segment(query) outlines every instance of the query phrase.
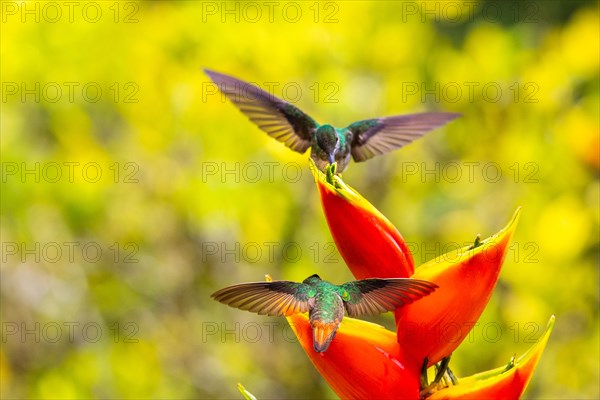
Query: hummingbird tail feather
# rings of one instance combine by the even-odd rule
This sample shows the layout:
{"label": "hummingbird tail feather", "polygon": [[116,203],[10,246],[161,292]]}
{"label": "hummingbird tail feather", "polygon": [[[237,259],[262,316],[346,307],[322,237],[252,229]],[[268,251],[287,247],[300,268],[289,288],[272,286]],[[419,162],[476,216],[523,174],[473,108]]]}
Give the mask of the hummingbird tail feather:
{"label": "hummingbird tail feather", "polygon": [[312,321],[313,337],[313,347],[315,351],[319,353],[327,350],[337,331],[338,326],[340,322],[333,322],[329,323],[318,321]]}

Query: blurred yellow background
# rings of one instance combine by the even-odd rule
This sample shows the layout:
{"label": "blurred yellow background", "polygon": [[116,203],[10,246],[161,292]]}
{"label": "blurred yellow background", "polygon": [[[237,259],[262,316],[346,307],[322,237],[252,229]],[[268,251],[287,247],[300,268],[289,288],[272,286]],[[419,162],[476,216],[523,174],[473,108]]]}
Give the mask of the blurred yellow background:
{"label": "blurred yellow background", "polygon": [[[459,377],[506,364],[514,353],[522,354],[542,332],[551,313],[558,315],[556,328],[526,394],[528,398],[599,398],[598,252],[599,248],[599,15],[597,2],[433,2],[354,1],[344,2],[99,1],[95,2],[2,2],[1,63],[2,253],[1,282],[2,340],[0,368],[1,398],[238,398],[237,381],[260,398],[335,398],[281,319],[263,317],[226,307],[209,299],[210,293],[229,284],[262,279],[267,272],[277,279],[300,280],[313,273],[338,283],[353,279],[332,244],[305,155],[296,154],[265,135],[219,94],[201,68],[206,67],[261,85],[306,111],[318,121],[344,126],[358,119],[423,111],[459,111],[463,117],[400,151],[349,167],[343,178],[390,218],[410,244],[417,265],[473,240],[479,232],[486,237],[501,229],[519,205],[524,211],[493,297],[474,331],[453,355],[452,368]],[[372,319],[392,328],[392,314]]]}

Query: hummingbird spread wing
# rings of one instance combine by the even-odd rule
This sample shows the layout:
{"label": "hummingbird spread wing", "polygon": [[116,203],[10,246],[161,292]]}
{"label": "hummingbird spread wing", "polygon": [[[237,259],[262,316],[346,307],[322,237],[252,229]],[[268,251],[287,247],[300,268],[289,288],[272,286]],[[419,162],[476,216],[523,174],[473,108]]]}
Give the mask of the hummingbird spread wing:
{"label": "hummingbird spread wing", "polygon": [[262,130],[272,137],[283,143],[293,150],[303,154],[310,147],[312,135],[318,124],[309,116],[296,107],[253,85],[230,76],[204,69],[205,73],[210,77],[224,94],[253,122]]}
{"label": "hummingbird spread wing", "polygon": [[305,284],[288,281],[274,281],[270,282],[256,282],[239,284],[227,287],[216,292],[211,295],[215,300],[233,307],[257,313],[261,315],[280,316],[286,316],[309,311],[309,304],[314,296],[309,286]]}
{"label": "hummingbird spread wing", "polygon": [[384,154],[391,151],[402,147],[408,144],[432,130],[443,125],[461,115],[454,113],[422,113],[416,114],[386,117],[359,121],[353,123],[346,128],[352,133],[352,154],[354,161],[359,162],[367,160],[375,156]]}
{"label": "hummingbird spread wing", "polygon": [[434,284],[426,281],[404,278],[380,279],[374,278],[372,279],[366,279],[347,283],[340,286],[345,292],[343,296],[345,306],[349,316],[354,317],[362,315],[374,315],[388,311],[392,311],[398,308],[411,303],[431,293],[438,287]]}

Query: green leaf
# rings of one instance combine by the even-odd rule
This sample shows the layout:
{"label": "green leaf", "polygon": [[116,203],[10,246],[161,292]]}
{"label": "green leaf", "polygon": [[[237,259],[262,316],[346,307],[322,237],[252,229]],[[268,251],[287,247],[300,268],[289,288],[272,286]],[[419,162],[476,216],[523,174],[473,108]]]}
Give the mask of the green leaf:
{"label": "green leaf", "polygon": [[240,383],[239,384],[238,382],[237,387],[239,391],[243,396],[246,400],[257,400],[255,396],[246,390],[244,386]]}

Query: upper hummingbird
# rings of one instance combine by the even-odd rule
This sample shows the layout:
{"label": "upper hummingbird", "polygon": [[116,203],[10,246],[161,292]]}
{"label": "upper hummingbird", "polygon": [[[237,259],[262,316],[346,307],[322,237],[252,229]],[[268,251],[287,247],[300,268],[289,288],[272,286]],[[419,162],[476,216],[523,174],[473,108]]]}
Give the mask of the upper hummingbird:
{"label": "upper hummingbird", "polygon": [[311,146],[311,157],[319,169],[324,172],[327,165],[337,162],[337,173],[344,172],[350,161],[350,156],[357,162],[365,161],[371,158],[405,146],[426,133],[458,117],[458,113],[424,113],[376,118],[357,121],[344,128],[337,128],[329,124],[320,125],[308,115],[293,105],[251,84],[227,75],[205,69],[205,73],[212,79],[219,88],[244,114],[262,130],[296,152],[303,153]]}
{"label": "upper hummingbird", "polygon": [[345,309],[350,317],[362,315],[373,315],[393,310],[415,301],[433,292],[438,286],[426,281],[404,278],[380,279],[376,278],[353,281],[340,285],[336,285],[322,279],[315,274],[307,278],[301,283],[289,281],[253,282],[230,286],[211,294],[214,299],[230,306],[264,315],[277,316],[288,316],[298,313],[309,312],[310,323],[313,330],[313,347],[316,352],[326,351],[334,337],[343,318]]}

